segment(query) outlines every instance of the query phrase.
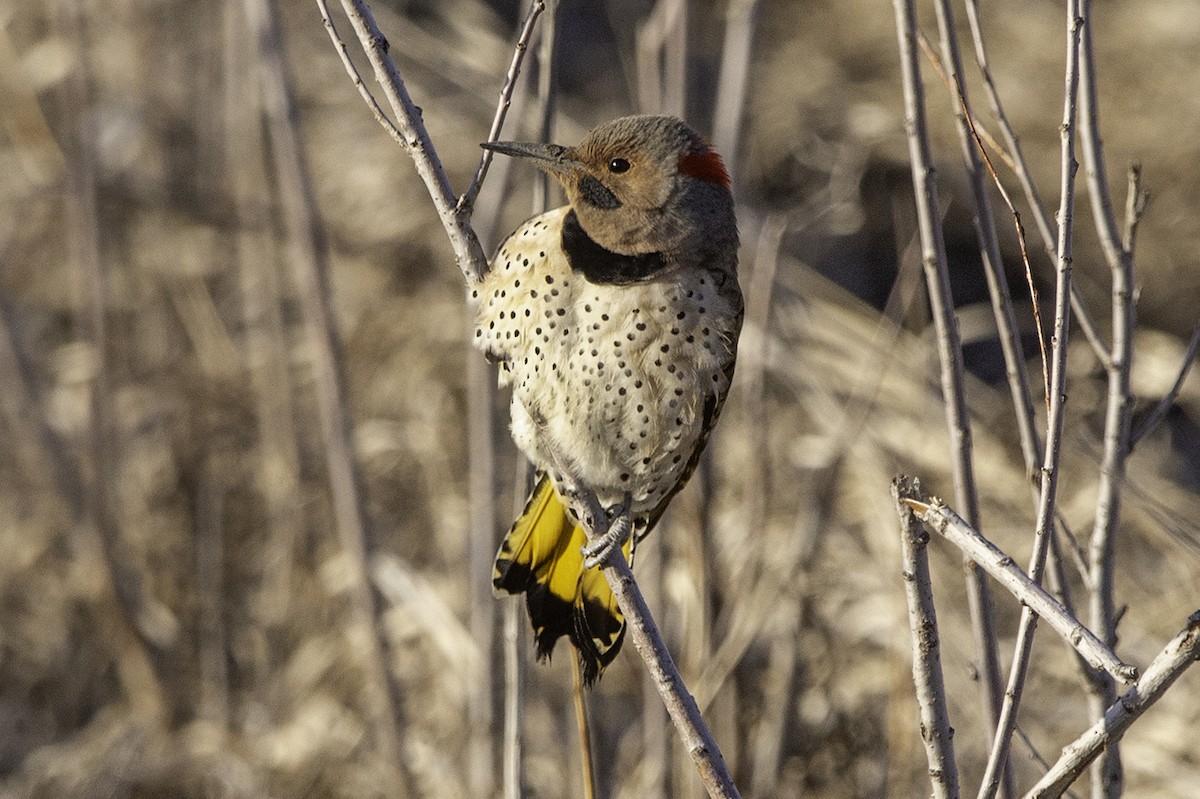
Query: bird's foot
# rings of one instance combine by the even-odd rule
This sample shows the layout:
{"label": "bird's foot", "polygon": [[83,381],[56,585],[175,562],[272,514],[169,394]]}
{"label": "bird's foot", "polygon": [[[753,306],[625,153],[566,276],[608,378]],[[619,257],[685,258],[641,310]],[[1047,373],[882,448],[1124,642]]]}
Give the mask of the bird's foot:
{"label": "bird's foot", "polygon": [[610,524],[607,531],[582,547],[585,567],[591,568],[605,564],[613,553],[621,548],[632,532],[631,497],[627,494],[624,502],[612,510],[610,514]]}

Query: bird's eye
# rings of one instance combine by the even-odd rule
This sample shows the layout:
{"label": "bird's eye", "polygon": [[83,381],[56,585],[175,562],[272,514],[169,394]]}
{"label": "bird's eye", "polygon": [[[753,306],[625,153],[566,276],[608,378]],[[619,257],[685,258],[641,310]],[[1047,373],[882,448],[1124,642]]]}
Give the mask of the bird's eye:
{"label": "bird's eye", "polygon": [[614,158],[609,161],[608,166],[610,172],[619,174],[627,171],[630,169],[631,165],[629,161],[623,158]]}

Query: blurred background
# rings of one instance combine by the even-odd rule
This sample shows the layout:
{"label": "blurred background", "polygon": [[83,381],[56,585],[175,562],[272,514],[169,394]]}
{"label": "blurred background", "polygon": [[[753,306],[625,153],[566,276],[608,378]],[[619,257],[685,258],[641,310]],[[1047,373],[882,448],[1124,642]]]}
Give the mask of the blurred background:
{"label": "blurred background", "polygon": [[[309,0],[196,3],[179,0],[2,0],[0,17],[0,797],[476,797],[500,795],[505,602],[490,598],[490,558],[525,489],[491,371],[470,347],[462,277],[410,159],[370,116]],[[557,16],[551,138],[569,145],[599,121],[638,111],[679,113],[716,142],[735,176],[748,313],[736,383],[704,467],[639,553],[638,578],[746,797],[924,796],[929,791],[914,702],[891,477],[901,470],[950,498],[949,449],[915,232],[893,14],[888,4],[842,1],[676,2],[563,0]],[[1152,197],[1137,244],[1138,329],[1133,384],[1141,414],[1172,386],[1199,308],[1200,18],[1188,0],[1097,3],[1095,30],[1103,130],[1116,201],[1124,206],[1126,165],[1139,161]],[[1116,555],[1121,657],[1143,667],[1200,604],[1200,384],[1190,376],[1167,417],[1138,444],[1129,465]],[[956,304],[962,325],[984,533],[1023,564],[1029,557],[1034,514],[974,235],[949,94],[923,61]],[[513,1],[378,0],[372,6],[457,192],[473,174],[526,6]],[[1061,4],[1016,0],[983,10],[993,72],[1050,214],[1056,206],[1066,18]],[[700,788],[630,645],[589,695],[599,796],[698,796]],[[567,647],[537,666],[522,608],[517,646],[522,659],[523,780],[530,797],[582,796]],[[1195,797],[1200,778],[1200,673],[1188,673],[1122,742],[1129,796]],[[1012,756],[1019,787],[1026,788],[1089,723],[1083,683],[1068,649],[1041,629]],[[959,554],[937,539],[930,546],[956,748],[967,786],[978,779],[987,750]],[[1106,380],[1090,346],[1073,337],[1060,507],[1063,525],[1085,546],[1095,512]],[[536,208],[532,170],[496,162],[474,219],[487,251]],[[1109,327],[1109,284],[1081,179],[1073,275],[1104,337]],[[1030,296],[1010,216],[997,217],[1038,407],[1041,381]],[[537,53],[519,80],[504,138],[540,138]],[[1020,200],[1043,317],[1049,319],[1054,271]],[[1007,663],[1020,607],[997,590],[1002,662]],[[972,92],[985,127],[989,118],[965,37]],[[931,9],[922,8],[922,27],[937,40]],[[1068,556],[1074,591],[1085,590]]]}

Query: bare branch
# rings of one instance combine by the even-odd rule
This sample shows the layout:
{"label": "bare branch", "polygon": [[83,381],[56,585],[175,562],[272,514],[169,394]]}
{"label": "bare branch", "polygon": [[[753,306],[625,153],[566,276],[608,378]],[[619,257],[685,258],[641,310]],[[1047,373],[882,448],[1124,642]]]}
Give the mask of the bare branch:
{"label": "bare branch", "polygon": [[919,488],[905,477],[898,477],[892,483],[892,493],[900,517],[903,570],[912,646],[913,676],[920,715],[920,725],[935,799],[956,799],[959,795],[959,785],[940,660],[940,642],[926,550],[928,536],[910,506],[900,500],[919,496]]}
{"label": "bare branch", "polygon": [[[499,100],[487,141],[492,142],[498,139],[511,104],[511,100],[537,19],[547,6],[543,0],[535,0],[531,3],[518,38],[504,84],[499,94]],[[470,215],[476,198],[485,178],[493,157],[493,151],[484,149],[476,173],[467,189],[458,200],[457,209],[460,214]]]}
{"label": "bare branch", "polygon": [[[1089,550],[1089,569],[1094,582],[1090,605],[1090,624],[1110,647],[1116,644],[1116,623],[1114,597],[1114,545],[1120,517],[1120,502],[1131,438],[1133,338],[1136,324],[1133,254],[1124,244],[1113,206],[1100,133],[1095,55],[1093,51],[1092,0],[1078,0],[1082,29],[1081,53],[1082,103],[1080,130],[1093,219],[1111,273],[1112,345],[1108,364],[1104,443],[1097,494],[1095,519]],[[1115,799],[1121,795],[1124,779],[1117,745],[1112,745],[1093,768],[1093,796]],[[1102,715],[1115,699],[1116,689],[1111,679],[1102,677],[1089,683],[1092,695],[1089,702],[1094,718]],[[1136,208],[1136,188],[1130,206]]]}
{"label": "bare branch", "polygon": [[[1032,178],[1018,140],[1006,115],[989,67],[979,16],[978,0],[967,0],[966,7],[969,25],[975,47],[977,62],[984,80],[984,84],[993,113],[997,120],[1010,157],[1005,159],[1013,168],[1032,212],[1046,252],[1054,260],[1056,252],[1055,238],[1050,220]],[[1076,323],[1091,345],[1095,355],[1102,365],[1108,365],[1108,348],[1103,342],[1076,286],[1071,284],[1071,301]]]}
{"label": "bare branch", "polygon": [[[697,768],[702,783],[712,799],[732,799],[740,796],[726,765],[722,754],[702,717],[695,700],[684,682],[648,607],[620,546],[614,546],[601,567],[626,622],[628,632],[659,692],[683,745]],[[574,514],[584,529],[589,543],[601,539],[618,520],[611,519],[594,492],[575,478],[565,458],[559,453],[552,451],[554,465],[561,477]]]}
{"label": "bare branch", "polygon": [[1022,603],[1043,619],[1077,650],[1089,664],[1104,671],[1125,682],[1136,680],[1138,669],[1121,661],[1112,651],[1055,599],[1025,573],[1010,557],[981,535],[940,499],[934,498],[927,502],[913,499],[902,500],[932,529],[956,546],[985,570]]}
{"label": "bare branch", "polygon": [[1139,225],[1149,201],[1149,192],[1141,187],[1141,165],[1136,163],[1130,165],[1128,172],[1125,223],[1122,239],[1123,249],[1131,254],[1134,252],[1137,232]]}
{"label": "bare branch", "polygon": [[[473,285],[488,269],[487,259],[478,238],[469,223],[470,214],[467,208],[460,209],[448,178],[422,120],[420,110],[412,100],[397,67],[388,52],[389,45],[379,28],[365,0],[342,0],[343,7],[373,68],[376,79],[380,84],[396,118],[395,128],[400,132],[400,141],[414,161],[418,174],[424,182],[448,237],[458,265],[469,285]],[[377,107],[372,99],[367,105]]]}
{"label": "bare branch", "polygon": [[1136,684],[1118,698],[1106,710],[1102,717],[1082,735],[1064,749],[1061,757],[1048,772],[1025,797],[1025,799],[1053,799],[1062,795],[1092,761],[1117,742],[1135,721],[1161,698],[1166,691],[1183,672],[1200,658],[1200,610],[1190,616],[1184,629],[1155,657]]}
{"label": "bare branch", "polygon": [[347,46],[338,33],[329,10],[326,0],[316,0],[325,27],[338,52],[343,64],[356,87],[367,104],[376,120],[396,142],[403,146],[408,147],[403,135],[386,115],[362,79],[361,75],[350,57]]}
{"label": "bare branch", "polygon": [[[1042,468],[1034,547],[1028,577],[1040,588],[1050,540],[1054,533],[1057,491],[1066,397],[1066,365],[1069,328],[1074,196],[1077,166],[1074,155],[1074,145],[1079,74],[1080,26],[1078,22],[1078,0],[1067,0],[1067,44],[1063,118],[1061,129],[1061,194],[1059,212],[1058,263],[1051,362],[1047,395],[1048,409],[1046,444]],[[979,799],[992,799],[1005,776],[1012,735],[1029,665],[1037,618],[1028,602],[1022,610],[1012,665],[996,732],[979,794]]]}
{"label": "bare branch", "polygon": [[[922,258],[941,367],[941,382],[951,451],[952,469],[957,500],[975,527],[979,524],[979,505],[972,458],[972,438],[963,382],[964,371],[961,346],[951,294],[935,177],[928,136],[917,46],[917,26],[914,0],[893,0],[901,61],[906,124],[922,251]],[[1002,693],[991,592],[977,565],[968,560],[964,564],[977,655],[979,659],[985,716],[991,725],[996,722]]]}

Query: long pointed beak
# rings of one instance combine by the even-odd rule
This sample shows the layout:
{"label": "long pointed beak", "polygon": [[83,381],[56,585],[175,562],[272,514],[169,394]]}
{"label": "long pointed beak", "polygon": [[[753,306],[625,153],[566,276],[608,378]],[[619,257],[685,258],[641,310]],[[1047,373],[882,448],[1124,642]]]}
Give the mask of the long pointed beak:
{"label": "long pointed beak", "polygon": [[569,149],[560,145],[519,142],[487,142],[480,145],[485,149],[509,156],[528,159],[542,169],[561,174],[580,169],[584,165],[569,157]]}

